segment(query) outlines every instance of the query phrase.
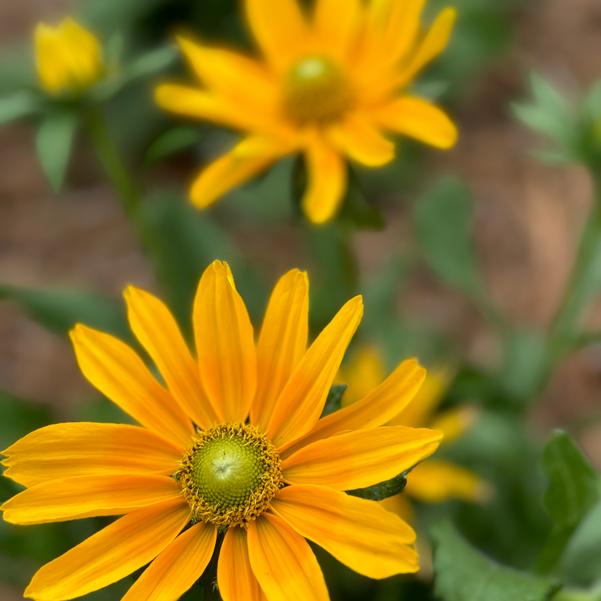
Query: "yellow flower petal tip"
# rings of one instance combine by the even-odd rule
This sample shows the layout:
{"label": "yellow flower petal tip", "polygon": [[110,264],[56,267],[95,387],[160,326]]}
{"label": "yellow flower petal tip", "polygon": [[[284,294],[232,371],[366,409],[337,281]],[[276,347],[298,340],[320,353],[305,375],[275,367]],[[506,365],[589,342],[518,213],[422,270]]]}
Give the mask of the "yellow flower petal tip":
{"label": "yellow flower petal tip", "polygon": [[102,47],[97,37],[91,32],[71,18],[66,18],[55,27],[39,22],[34,31],[35,59],[39,83],[43,90],[51,96],[66,95],[80,95],[93,86],[104,76],[105,66],[102,55]]}
{"label": "yellow flower petal tip", "polygon": [[[407,136],[440,149],[449,149],[457,142],[457,128],[442,110],[425,99],[413,96],[408,89],[418,76],[447,46],[457,13],[453,8],[443,9],[424,35],[422,13],[425,2],[357,1],[317,0],[309,15],[299,0],[280,0],[276,3],[262,0],[244,0],[247,23],[258,47],[257,56],[250,56],[231,50],[207,45],[186,34],[176,36],[177,43],[195,75],[193,85],[158,85],[155,97],[159,106],[175,113],[221,125],[240,132],[242,141],[203,169],[191,186],[189,194],[193,204],[200,209],[206,209],[230,191],[252,179],[286,155],[304,154],[307,171],[307,189],[301,205],[309,221],[317,226],[337,216],[347,188],[346,162],[351,161],[374,169],[393,161],[395,148],[387,133]],[[242,151],[249,140],[260,141]]]}
{"label": "yellow flower petal tip", "polygon": [[323,409],[346,350],[364,313],[361,295],[349,300],[310,345],[308,341],[308,276],[295,268],[279,279],[270,298],[258,339],[227,262],[213,261],[202,274],[192,310],[195,351],[190,350],[166,304],[148,292],[130,285],[124,292],[131,330],[154,364],[158,378],[130,346],[110,335],[78,323],[70,332],[80,369],[89,382],[133,418],[137,425],[92,423],[58,423],[32,432],[6,449],[7,475],[26,488],[1,506],[6,521],[25,525],[115,515],[115,521],[38,570],[24,594],[37,599],[54,600],[79,597],[109,585],[147,566],[123,599],[181,597],[203,573],[215,549],[218,531],[226,533],[217,568],[220,589],[241,598],[285,598],[292,579],[302,597],[325,601],[329,598],[321,569],[307,540],[321,546],[350,568],[375,579],[418,570],[414,531],[399,517],[383,509],[378,503],[349,496],[345,491],[385,481],[427,458],[437,448],[442,434],[428,429],[384,425],[418,391],[424,372],[414,359],[401,364],[391,377],[367,393],[364,400],[322,419]]}

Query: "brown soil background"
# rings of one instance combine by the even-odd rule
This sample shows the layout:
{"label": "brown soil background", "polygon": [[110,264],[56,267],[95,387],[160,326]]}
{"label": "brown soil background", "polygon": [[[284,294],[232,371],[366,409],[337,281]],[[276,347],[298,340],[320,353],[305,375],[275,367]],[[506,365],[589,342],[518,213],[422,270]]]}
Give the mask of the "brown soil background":
{"label": "brown soil background", "polygon": [[[507,103],[523,95],[524,74],[534,67],[574,95],[601,76],[601,2],[597,0],[542,0],[534,3],[516,21],[513,51],[483,76],[457,117],[462,131],[461,144],[441,161],[441,168],[457,171],[465,178],[477,198],[476,228],[478,244],[488,282],[499,305],[518,323],[544,325],[551,318],[566,278],[589,202],[590,190],[587,174],[577,169],[542,167],[528,153],[537,140],[508,116]],[[116,295],[128,281],[148,286],[151,278],[112,194],[94,177],[76,177],[81,182],[58,200],[50,195],[32,151],[33,133],[21,125],[0,130],[0,281],[33,286],[75,285]],[[0,387],[26,397],[56,403],[64,410],[90,392],[77,370],[68,343],[42,330],[8,303],[0,304]],[[534,417],[537,427],[545,428],[578,420],[582,415],[601,415],[601,348],[592,347],[567,360],[552,380]],[[407,300],[416,314],[436,320],[440,327],[456,334],[471,355],[480,356],[488,348],[490,336],[467,303],[424,277],[415,282]],[[0,45],[28,36],[35,22],[67,11],[66,1],[22,0],[0,3]],[[386,233],[362,235],[358,242],[363,268],[376,263],[407,228],[405,216],[400,212],[392,216]],[[601,468],[601,426],[592,420],[580,439],[596,463]],[[272,250],[257,230],[240,232],[253,255],[264,253],[267,265],[275,269]],[[600,323],[601,313],[597,310],[590,320]]]}

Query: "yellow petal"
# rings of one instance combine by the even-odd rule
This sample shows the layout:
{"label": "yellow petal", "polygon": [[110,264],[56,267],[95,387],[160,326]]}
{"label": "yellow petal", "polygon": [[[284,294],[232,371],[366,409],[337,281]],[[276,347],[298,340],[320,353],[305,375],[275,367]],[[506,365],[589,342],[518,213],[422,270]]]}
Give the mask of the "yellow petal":
{"label": "yellow petal", "polygon": [[362,399],[319,420],[315,427],[303,438],[286,449],[285,455],[288,455],[308,444],[340,433],[367,428],[374,428],[386,423],[411,403],[423,383],[426,373],[415,359],[409,359],[404,361],[378,386],[371,391]]}
{"label": "yellow petal", "polygon": [[193,428],[188,418],[171,396],[155,379],[135,352],[128,346],[112,336],[79,324],[70,333],[80,369],[91,384],[141,424],[161,436],[185,448],[189,445]]}
{"label": "yellow petal", "polygon": [[19,493],[4,503],[0,509],[4,512],[4,521],[24,525],[70,520],[96,516],[120,515],[158,503],[181,498],[181,489],[173,478],[165,476],[141,475],[127,474],[129,475],[81,476],[47,481]]}
{"label": "yellow petal", "polygon": [[346,349],[360,322],[363,314],[362,298],[357,296],[346,303],[328,325],[319,335],[301,359],[280,395],[278,399],[267,431],[270,438],[277,447],[298,438],[307,433],[318,420]]}
{"label": "yellow petal", "polygon": [[455,409],[451,409],[439,414],[432,421],[429,426],[437,430],[443,432],[445,445],[450,443],[463,436],[472,425],[477,417],[478,413],[477,409],[466,406]]}
{"label": "yellow petal", "polygon": [[489,487],[478,476],[466,468],[439,460],[429,460],[419,465],[409,474],[406,492],[414,498],[427,503],[438,503],[453,499],[461,499],[467,501],[482,501],[489,495]]}
{"label": "yellow petal", "polygon": [[247,416],[256,390],[257,375],[256,352],[252,325],[243,300],[237,292],[229,266],[222,261],[215,261],[203,272],[194,301],[193,317],[196,345],[202,381],[214,406],[219,408],[220,413],[226,422],[243,422]]}
{"label": "yellow petal", "polygon": [[203,391],[196,362],[192,356],[172,314],[163,302],[145,291],[129,285],[124,294],[127,305],[130,327],[161,373],[171,393],[185,412],[200,426],[204,429],[211,427],[219,422],[218,414]]}
{"label": "yellow petal", "polygon": [[45,91],[51,94],[56,94],[62,91],[69,84],[67,66],[58,40],[56,30],[40,22],[35,28],[34,35],[36,66],[39,80],[42,87]]}
{"label": "yellow petal", "polygon": [[266,513],[250,524],[247,531],[249,559],[254,574],[269,601],[329,601],[329,596],[321,570],[308,543],[288,526],[278,517]]}
{"label": "yellow petal", "polygon": [[362,17],[362,8],[360,0],[318,0],[315,4],[314,25],[321,39],[326,41],[328,50],[336,56],[341,57],[345,56],[350,47],[355,40]]}
{"label": "yellow petal", "polygon": [[50,480],[80,476],[103,476],[109,474],[172,474],[177,470],[181,456],[181,450],[143,428],[128,425],[97,423],[65,423],[48,426],[34,431],[17,441],[2,453],[8,456],[2,463],[9,467],[3,474],[26,486],[31,486]]}
{"label": "yellow petal", "polygon": [[346,187],[347,175],[346,166],[344,161],[337,150],[317,136],[309,144],[305,152],[308,175],[308,185],[302,201],[303,210],[312,223],[321,224],[332,218],[337,211],[343,199]]}
{"label": "yellow petal", "polygon": [[274,68],[281,71],[290,67],[292,62],[306,49],[309,34],[306,21],[297,0],[279,0],[275,3],[271,0],[245,0],[246,17],[254,37],[264,55]]}
{"label": "yellow petal", "polygon": [[102,53],[100,43],[96,36],[71,18],[65,18],[59,26],[59,36],[63,44],[69,60],[71,76],[73,83],[82,89],[92,84],[101,76],[103,69]]}
{"label": "yellow petal", "polygon": [[376,502],[362,499],[322,486],[290,486],[281,490],[272,503],[272,510],[299,534],[322,547],[342,563],[353,570],[370,578],[381,579],[397,574],[414,572],[419,569],[417,554],[411,545],[415,542],[415,534],[411,527],[397,516],[387,511]]}
{"label": "yellow petal", "polygon": [[417,427],[424,426],[431,426],[432,416],[442,401],[447,391],[453,375],[453,371],[448,368],[445,367],[433,370],[428,373],[419,391],[411,402],[400,408],[396,415],[389,420],[389,425],[401,425]]}
{"label": "yellow petal", "polygon": [[176,601],[190,588],[203,573],[211,558],[215,547],[217,533],[215,527],[202,523],[198,523],[181,534],[158,555],[127,592],[121,601]]}
{"label": "yellow petal", "polygon": [[269,301],[259,337],[257,349],[258,382],[255,400],[251,409],[252,422],[264,429],[268,424],[278,397],[306,349],[308,333],[308,279],[306,273],[295,269],[282,276],[274,288]]}
{"label": "yellow petal", "polygon": [[288,148],[274,144],[269,146],[265,145],[257,145],[257,138],[251,137],[243,140],[228,152],[217,159],[206,167],[204,169],[193,183],[190,190],[190,197],[193,204],[201,209],[207,208],[233,189],[243,184],[266,169],[275,161],[289,152]]}
{"label": "yellow petal", "polygon": [[380,133],[378,129],[362,116],[354,115],[340,124],[330,128],[328,136],[340,151],[359,163],[369,167],[378,167],[387,164],[394,158],[395,152],[394,144]]}
{"label": "yellow petal", "polygon": [[223,601],[262,601],[264,597],[260,587],[252,571],[248,554],[246,530],[239,528],[230,528],[224,537],[219,556],[217,571],[218,585],[220,594]]}
{"label": "yellow petal", "polygon": [[442,110],[430,102],[416,97],[404,96],[377,110],[377,119],[381,126],[394,132],[406,135],[441,149],[447,149],[456,144],[458,133],[456,126]]}
{"label": "yellow petal", "polygon": [[381,383],[386,378],[386,366],[381,352],[375,345],[363,344],[352,354],[351,359],[344,362],[339,373],[339,383],[347,386],[342,397],[342,406],[345,407],[358,401],[369,393]]}
{"label": "yellow petal", "polygon": [[183,501],[164,503],[127,514],[44,566],[35,574],[23,595],[42,601],[74,598],[102,588],[127,576],[153,559],[171,543],[189,520],[190,511],[188,505]]}
{"label": "yellow petal", "polygon": [[390,426],[349,432],[312,443],[296,452],[282,462],[284,479],[293,484],[313,484],[327,486],[341,490],[349,490],[366,487],[392,478],[415,465],[433,453],[439,445],[442,435],[434,430],[408,428],[401,426]]}
{"label": "yellow petal", "polygon": [[446,8],[440,12],[424,38],[418,46],[415,52],[397,77],[395,83],[395,87],[403,86],[412,80],[416,74],[435,58],[447,47],[456,18],[457,14],[455,9],[451,8]]}

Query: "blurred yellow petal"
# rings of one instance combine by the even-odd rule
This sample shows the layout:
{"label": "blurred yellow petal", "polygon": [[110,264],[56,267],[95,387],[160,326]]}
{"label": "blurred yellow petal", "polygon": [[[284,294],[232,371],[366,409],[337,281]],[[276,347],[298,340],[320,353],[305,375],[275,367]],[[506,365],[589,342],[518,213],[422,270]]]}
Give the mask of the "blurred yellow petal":
{"label": "blurred yellow petal", "polygon": [[340,490],[349,490],[366,487],[392,478],[415,465],[433,453],[439,445],[443,435],[433,430],[408,428],[401,426],[390,426],[353,431],[333,436],[307,445],[285,459],[282,464],[284,479],[291,484],[313,484],[327,486]]}
{"label": "blurred yellow petal", "polygon": [[177,601],[186,591],[192,587],[204,571],[212,556],[215,546],[217,533],[214,526],[201,523],[194,525],[180,535],[156,557],[122,598],[121,601]]}
{"label": "blurred yellow petal", "polygon": [[181,457],[181,450],[149,431],[136,426],[98,423],[65,423],[52,425],[34,431],[19,440],[1,453],[8,457],[2,462],[8,468],[3,474],[26,486],[32,486],[46,481],[79,476],[103,476],[109,474],[173,474],[178,468]]}
{"label": "blurred yellow petal", "polygon": [[80,87],[84,88],[97,80],[101,75],[103,70],[102,51],[101,46],[96,36],[82,26],[71,18],[65,18],[59,26],[59,35],[62,40],[69,55],[72,78]]}
{"label": "blurred yellow petal", "polygon": [[189,520],[190,511],[182,497],[182,501],[165,503],[133,512],[117,520],[44,566],[35,573],[23,596],[43,600],[71,599],[99,589],[119,580],[132,573],[153,559],[172,542]]}
{"label": "blurred yellow petal", "polygon": [[307,47],[309,32],[305,17],[297,0],[279,0],[275,3],[271,0],[244,0],[248,23],[256,41],[260,47],[265,57],[274,68],[281,71],[289,66],[291,61],[298,57]]}
{"label": "blurred yellow petal", "polygon": [[327,41],[328,50],[338,57],[344,57],[355,40],[362,17],[362,8],[360,0],[316,0],[314,14],[314,25],[320,38]]}
{"label": "blurred yellow petal", "polygon": [[278,517],[266,513],[258,519],[250,524],[247,531],[249,559],[254,574],[269,601],[329,601],[329,596],[321,570],[313,552],[304,538],[295,532]]}
{"label": "blurred yellow petal", "polygon": [[182,450],[189,445],[193,431],[191,423],[179,406],[169,394],[155,379],[138,356],[130,347],[112,336],[80,324],[73,329],[70,334],[79,366],[82,372],[91,384],[141,424],[161,436],[177,444]]}
{"label": "blurred yellow petal", "polygon": [[360,322],[363,314],[362,298],[357,296],[346,303],[328,325],[319,335],[306,352],[297,366],[279,397],[268,427],[268,435],[277,447],[300,437],[308,432],[318,420],[346,349]]}
{"label": "blurred yellow petal", "polygon": [[265,429],[271,417],[277,399],[293,371],[306,350],[308,334],[309,285],[306,273],[295,269],[282,276],[274,288],[270,298],[259,337],[257,349],[258,383],[254,404],[251,408],[251,417],[253,423]]}
{"label": "blurred yellow petal", "polygon": [[231,272],[227,263],[215,260],[202,275],[194,301],[193,316],[194,330],[201,377],[205,388],[213,404],[226,422],[235,423],[242,422],[246,419],[256,390],[257,378],[256,352],[252,325],[244,302],[236,290]]}
{"label": "blurred yellow petal", "polygon": [[418,500],[429,503],[438,503],[453,499],[461,499],[467,501],[475,501],[484,500],[489,494],[489,486],[475,474],[466,468],[443,461],[437,460],[430,460],[419,465],[409,474],[406,493]]}
{"label": "blurred yellow petal", "polygon": [[442,110],[430,102],[416,97],[404,96],[379,109],[377,113],[377,119],[381,126],[396,133],[406,135],[441,149],[448,149],[457,143],[458,134],[457,127]]}
{"label": "blurred yellow petal", "polygon": [[382,507],[388,511],[393,513],[399,516],[408,523],[412,523],[415,519],[415,513],[409,500],[409,496],[404,490],[402,493],[391,496],[379,502]]}
{"label": "blurred yellow petal", "polygon": [[428,373],[422,386],[412,402],[408,404],[392,418],[387,422],[391,425],[422,426],[430,426],[435,412],[442,401],[446,393],[454,373],[451,369],[445,367],[433,370]]}
{"label": "blurred yellow petal", "polygon": [[452,8],[444,8],[439,14],[423,39],[417,47],[413,55],[402,69],[396,79],[396,87],[403,86],[412,80],[416,74],[441,53],[447,47],[457,16],[456,10]]}
{"label": "blurred yellow petal", "polygon": [[214,161],[204,168],[192,185],[190,191],[190,197],[193,204],[202,209],[207,208],[233,189],[243,184],[269,167],[279,158],[290,151],[286,146],[277,144],[269,145],[257,143],[263,141],[256,138],[247,138],[239,143],[231,150]]}
{"label": "blurred yellow petal", "polygon": [[285,449],[285,456],[315,441],[330,437],[343,432],[376,427],[386,423],[412,402],[424,380],[426,372],[415,359],[404,360],[378,387],[370,386],[369,392],[360,400],[319,420],[313,429],[304,437]]}
{"label": "blurred yellow petal", "polygon": [[478,414],[475,408],[466,406],[461,408],[448,410],[436,416],[429,425],[434,429],[442,431],[444,435],[444,445],[448,444],[456,440],[465,434],[468,429],[472,426]]}
{"label": "blurred yellow petal", "polygon": [[374,501],[364,500],[323,486],[290,486],[281,490],[272,503],[272,510],[302,536],[322,547],[342,563],[353,570],[370,578],[380,579],[403,573],[416,572],[419,567],[417,554],[411,545],[415,542],[415,532],[397,516],[387,511]]}
{"label": "blurred yellow petal", "polygon": [[345,407],[356,402],[369,393],[385,379],[386,374],[384,360],[380,351],[376,346],[364,344],[354,351],[350,359],[345,362],[340,370],[338,379],[340,384],[347,385],[342,400],[342,406]]}
{"label": "blurred yellow petal", "polygon": [[333,125],[327,134],[329,138],[341,152],[360,164],[370,167],[379,167],[388,163],[395,157],[395,148],[393,143],[389,140],[373,125],[364,117],[355,115],[348,118],[339,125]]}
{"label": "blurred yellow petal", "polygon": [[223,601],[263,601],[264,597],[258,582],[252,571],[248,554],[248,547],[246,530],[241,528],[229,528],[226,533],[220,550],[217,573],[219,592]]}
{"label": "blurred yellow petal", "polygon": [[36,26],[34,34],[36,66],[39,80],[42,87],[45,91],[52,94],[58,93],[68,86],[68,73],[64,55],[58,41],[56,30],[42,23]]}
{"label": "blurred yellow petal", "polygon": [[164,379],[170,392],[190,418],[205,430],[219,422],[218,414],[203,391],[196,362],[192,356],[176,322],[170,311],[162,301],[150,293],[130,285],[124,293],[130,327],[138,340],[154,362]]}
{"label": "blurred yellow petal", "polygon": [[120,515],[155,504],[181,498],[181,489],[172,477],[128,474],[126,475],[82,476],[45,481],[16,495],[4,503],[0,509],[4,512],[4,520],[11,523],[25,525],[70,520],[98,516]]}
{"label": "blurred yellow petal", "polygon": [[302,200],[302,206],[309,220],[315,224],[321,224],[329,220],[335,215],[343,199],[346,188],[347,176],[346,164],[336,149],[316,135],[309,144],[305,152],[306,158],[308,182],[306,191]]}

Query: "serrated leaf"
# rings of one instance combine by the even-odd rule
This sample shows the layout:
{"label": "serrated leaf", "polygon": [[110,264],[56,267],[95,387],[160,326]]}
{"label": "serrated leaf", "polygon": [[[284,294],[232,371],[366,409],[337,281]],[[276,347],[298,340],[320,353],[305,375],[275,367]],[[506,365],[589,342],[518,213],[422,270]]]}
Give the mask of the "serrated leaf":
{"label": "serrated leaf", "polygon": [[1,97],[0,98],[0,125],[4,125],[11,122],[31,115],[39,110],[39,98],[30,92],[26,91],[21,91]]}
{"label": "serrated leaf", "polygon": [[78,115],[73,111],[57,111],[49,114],[44,118],[38,129],[36,137],[36,147],[39,160],[45,175],[53,191],[58,193],[62,187],[70,157],[78,124]]}
{"label": "serrated leaf", "polygon": [[0,300],[8,300],[16,303],[31,318],[47,329],[61,335],[65,335],[76,323],[81,323],[117,334],[127,336],[127,328],[125,324],[124,313],[116,302],[95,294],[78,290],[67,290],[33,289],[0,284]]}
{"label": "serrated leaf", "polygon": [[548,479],[548,487],[544,496],[544,505],[553,523],[553,528],[539,560],[539,568],[544,571],[550,571],[555,568],[573,532],[599,499],[599,482],[598,475],[580,450],[566,432],[556,431],[552,435],[544,450],[542,462]]}
{"label": "serrated leaf", "polygon": [[433,528],[431,532],[434,544],[435,592],[438,598],[444,601],[462,601],[471,600],[494,601],[505,601],[509,599],[523,601],[546,601],[555,588],[553,582],[543,577],[538,577],[498,564],[475,549],[459,534],[452,524],[445,522]]}
{"label": "serrated leaf", "polygon": [[471,236],[472,202],[469,192],[458,179],[449,178],[440,182],[416,203],[414,211],[414,222],[417,239],[428,265],[440,278],[470,297],[481,296],[482,288],[475,253]]}

